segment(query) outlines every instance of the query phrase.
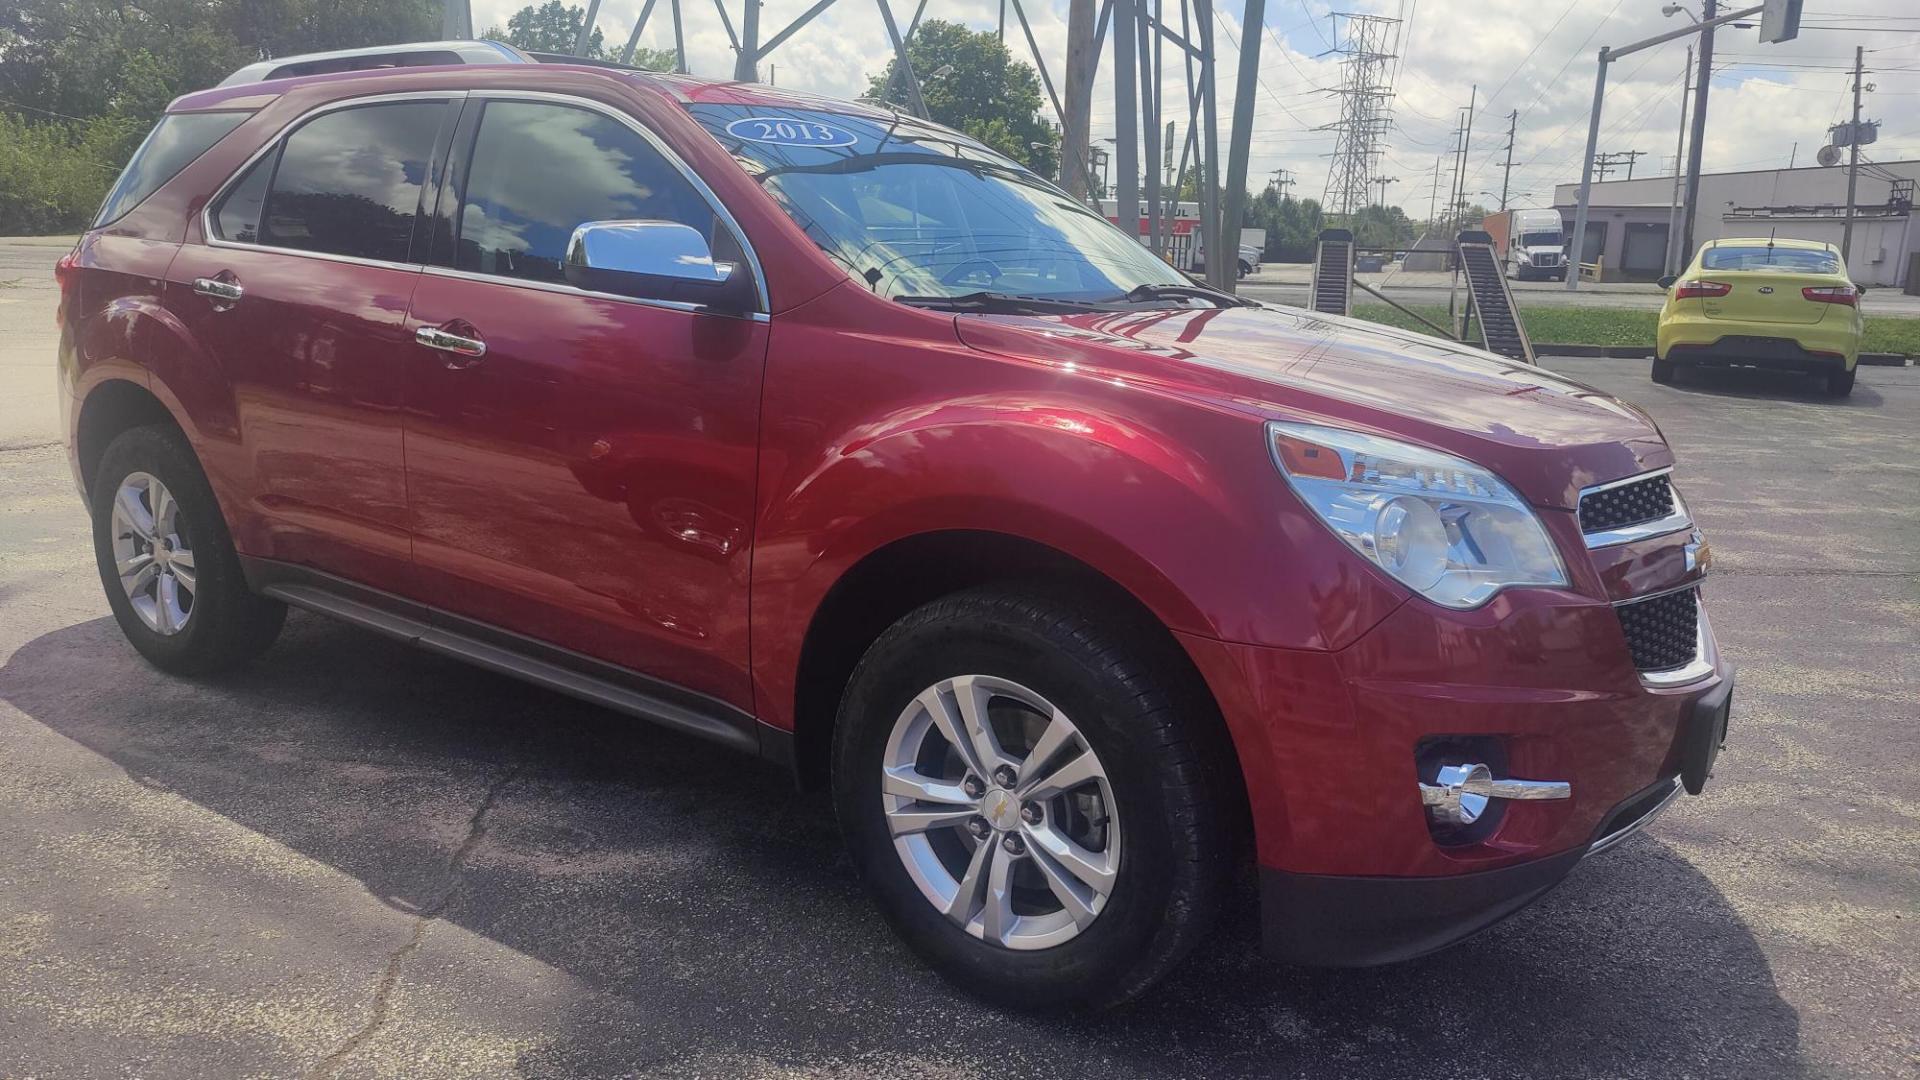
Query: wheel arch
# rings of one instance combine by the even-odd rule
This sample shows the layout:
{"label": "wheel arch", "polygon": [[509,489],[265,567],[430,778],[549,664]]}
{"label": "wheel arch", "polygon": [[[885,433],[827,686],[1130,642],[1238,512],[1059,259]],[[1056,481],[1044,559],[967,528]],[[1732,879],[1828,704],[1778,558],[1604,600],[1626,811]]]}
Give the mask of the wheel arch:
{"label": "wheel arch", "polygon": [[148,387],[125,378],[109,378],[98,383],[88,391],[80,406],[73,434],[75,461],[83,492],[90,496],[93,479],[106,449],[117,436],[135,427],[162,424],[181,430],[181,426],[172,412]]}
{"label": "wheel arch", "polygon": [[1244,779],[1233,740],[1217,701],[1197,665],[1165,622],[1143,601],[1115,579],[1070,553],[1022,536],[972,529],[949,529],[905,536],[869,552],[839,576],[811,616],[801,649],[793,712],[795,764],[803,786],[825,786],[833,732],[841,699],[854,668],[873,642],[898,619],[928,602],[969,588],[996,585],[1033,589],[1098,613],[1101,623],[1116,630],[1144,654],[1143,659],[1173,682],[1169,691],[1194,705],[1196,716],[1223,757],[1219,769],[1240,835],[1249,835]]}

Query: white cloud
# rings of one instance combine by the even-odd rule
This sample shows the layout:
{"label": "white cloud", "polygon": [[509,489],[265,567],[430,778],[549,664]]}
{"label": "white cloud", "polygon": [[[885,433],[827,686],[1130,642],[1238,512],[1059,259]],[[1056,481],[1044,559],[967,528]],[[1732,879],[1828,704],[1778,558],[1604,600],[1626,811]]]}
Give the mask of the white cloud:
{"label": "white cloud", "polygon": [[[1577,180],[1599,45],[1618,46],[1675,28],[1684,17],[1663,18],[1658,0],[1355,0],[1340,7],[1408,18],[1402,35],[1394,118],[1380,172],[1397,178],[1387,196],[1418,218],[1426,215],[1436,159],[1448,152],[1460,109],[1478,84],[1468,191],[1499,190],[1509,110],[1520,113],[1511,189],[1545,205],[1556,183]],[[1794,43],[1762,46],[1751,29],[1719,32],[1704,165],[1709,171],[1781,165],[1810,162],[1831,123],[1844,118],[1846,73],[1855,44],[1869,48],[1866,118],[1887,121],[1870,156],[1881,161],[1920,156],[1920,128],[1908,103],[1920,100],[1920,11],[1908,0],[1810,0],[1804,23],[1877,30],[1805,30]],[[1328,0],[1268,0],[1248,183],[1257,189],[1276,168],[1292,172],[1295,195],[1320,196],[1334,135],[1313,129],[1338,119],[1338,57],[1324,55],[1335,33]],[[778,84],[833,96],[856,97],[892,54],[875,0],[841,0],[775,52],[770,61]],[[1664,174],[1675,150],[1685,38],[1626,57],[1610,73],[1600,150],[1643,150],[1635,175]],[[695,74],[730,77],[734,56],[711,0],[682,0],[690,66]],[[1215,36],[1223,148],[1231,120],[1243,9],[1227,0],[1219,9]],[[1026,9],[1057,86],[1065,52],[1066,0],[1026,0]],[[1000,17],[999,0],[928,0],[926,15],[992,29]],[[1166,117],[1186,127],[1184,72],[1177,49],[1164,48]],[[1092,112],[1095,138],[1112,136],[1111,45],[1103,53]],[[612,42],[623,43],[644,0],[604,0],[600,21]],[[767,0],[762,10],[763,37],[770,36],[808,8],[812,0]],[[659,49],[672,45],[667,0],[659,0],[641,42]],[[519,5],[511,0],[475,0],[475,25],[502,24]],[[1028,58],[1026,42],[1010,9],[1007,42],[1017,57]],[[903,30],[917,0],[890,0]],[[1161,0],[1168,23],[1179,26],[1177,2]],[[726,0],[737,25],[740,0]]]}

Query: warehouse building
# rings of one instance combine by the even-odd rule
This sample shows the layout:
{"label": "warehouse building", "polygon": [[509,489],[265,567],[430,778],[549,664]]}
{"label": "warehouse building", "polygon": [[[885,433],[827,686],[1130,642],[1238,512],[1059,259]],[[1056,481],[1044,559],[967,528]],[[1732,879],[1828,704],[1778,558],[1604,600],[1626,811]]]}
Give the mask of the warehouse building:
{"label": "warehouse building", "polygon": [[[1846,167],[1809,167],[1701,175],[1694,244],[1722,238],[1771,236],[1841,243],[1847,180]],[[1652,280],[1665,273],[1675,180],[1671,175],[1593,183],[1582,263],[1601,262],[1603,280]],[[1912,219],[1915,184],[1920,178],[1920,161],[1861,164],[1858,179],[1850,270],[1855,281],[1872,286],[1905,287],[1909,282],[1920,247]],[[1571,238],[1578,184],[1559,184],[1554,200]],[[1673,233],[1684,231],[1675,216]]]}

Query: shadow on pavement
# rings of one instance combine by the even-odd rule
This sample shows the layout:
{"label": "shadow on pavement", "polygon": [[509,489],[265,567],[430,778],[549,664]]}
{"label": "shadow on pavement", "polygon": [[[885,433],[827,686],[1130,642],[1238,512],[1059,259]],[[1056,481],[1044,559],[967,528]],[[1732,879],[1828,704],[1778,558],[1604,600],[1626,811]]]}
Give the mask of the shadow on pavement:
{"label": "shadow on pavement", "polygon": [[1800,373],[1753,368],[1692,367],[1679,369],[1668,389],[1716,396],[1774,401],[1784,400],[1826,405],[1839,409],[1881,408],[1885,399],[1865,381],[1857,382],[1851,394],[1843,398],[1831,397],[1826,393],[1824,379]]}
{"label": "shadow on pavement", "polygon": [[[1104,1016],[1053,1018],[1004,1015],[951,991],[898,946],[850,877],[824,797],[796,794],[782,773],[755,761],[312,617],[294,616],[282,641],[256,667],[214,683],[185,684],[140,663],[107,618],[51,632],[22,646],[0,672],[0,696],[27,716],[113,760],[139,782],[164,789],[362,881],[373,895],[405,911],[426,911],[565,972],[585,987],[521,1069],[537,1075],[601,1075],[746,1061],[800,1073],[921,1071],[927,1062],[961,1075],[1643,1076],[1801,1074],[1798,1027],[1756,942],[1712,884],[1659,841],[1642,836],[1586,866],[1531,910],[1449,952],[1397,967],[1364,971],[1289,970],[1258,961],[1249,902],[1194,959],[1147,999]],[[484,834],[452,883],[447,862],[465,822],[485,804]]]}

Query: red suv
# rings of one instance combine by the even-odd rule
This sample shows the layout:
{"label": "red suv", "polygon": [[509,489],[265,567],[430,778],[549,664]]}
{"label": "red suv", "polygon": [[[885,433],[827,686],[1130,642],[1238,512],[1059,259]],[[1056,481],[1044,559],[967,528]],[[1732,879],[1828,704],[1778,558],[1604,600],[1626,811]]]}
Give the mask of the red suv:
{"label": "red suv", "polygon": [[1502,919],[1705,780],[1724,735],[1732,684],[1698,599],[1708,554],[1669,478],[1673,454],[1639,409],[1554,375],[1425,336],[1241,299],[1197,286],[1054,186],[968,137],[899,113],[753,86],[501,55],[500,61],[242,80],[174,102],[61,270],[60,372],[106,596],[133,647],[162,670],[199,674],[247,661],[271,644],[290,603],[760,756],[830,788],[848,845],[884,916],[940,972],[996,1000],[1036,1006],[1109,1005],[1153,984],[1212,927],[1251,847],[1268,952],[1307,963],[1374,964],[1422,955]]}

